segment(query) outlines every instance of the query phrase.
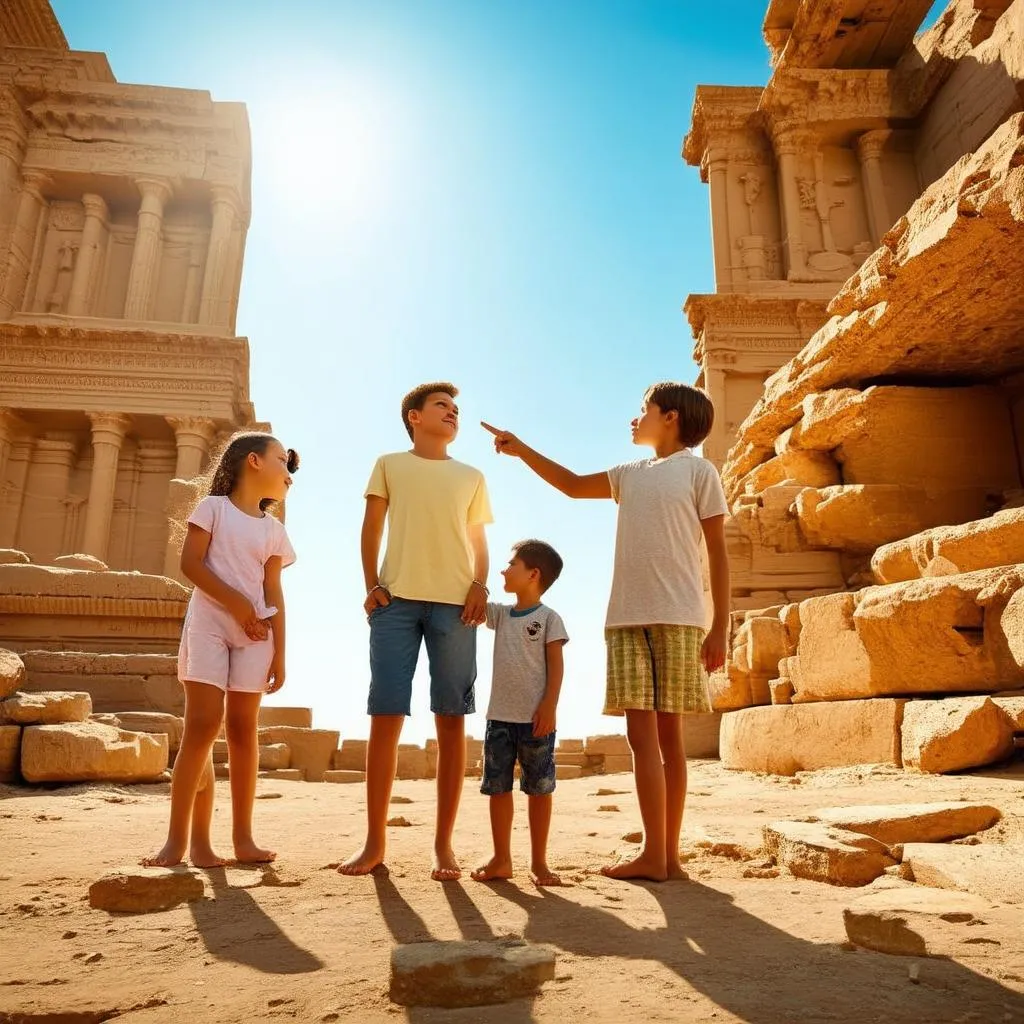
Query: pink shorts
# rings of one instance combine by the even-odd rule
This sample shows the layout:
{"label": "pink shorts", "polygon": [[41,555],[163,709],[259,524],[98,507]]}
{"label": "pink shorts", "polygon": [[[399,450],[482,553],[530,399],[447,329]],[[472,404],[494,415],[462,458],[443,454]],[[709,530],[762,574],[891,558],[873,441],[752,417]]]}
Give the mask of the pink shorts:
{"label": "pink shorts", "polygon": [[228,615],[191,614],[191,610],[184,623],[178,656],[178,675],[181,680],[206,683],[227,690],[263,693],[267,688],[267,677],[275,650],[272,631],[263,641],[251,641],[239,625]]}

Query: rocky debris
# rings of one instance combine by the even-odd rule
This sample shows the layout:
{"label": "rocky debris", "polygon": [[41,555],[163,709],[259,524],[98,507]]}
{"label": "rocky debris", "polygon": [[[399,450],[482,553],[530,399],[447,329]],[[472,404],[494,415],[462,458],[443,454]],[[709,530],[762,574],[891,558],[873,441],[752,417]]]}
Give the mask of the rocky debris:
{"label": "rocky debris", "polygon": [[896,844],[941,842],[973,834],[991,827],[1003,816],[995,806],[977,803],[935,802],[915,804],[841,807],[827,808],[816,812],[815,819],[829,826],[870,836],[889,847]]}
{"label": "rocky debris", "polygon": [[391,795],[389,802],[390,804],[401,805],[410,804],[414,802],[411,798],[401,795]]}
{"label": "rocky debris", "polygon": [[951,772],[991,764],[1009,757],[1013,752],[1014,722],[990,697],[976,696],[932,701],[912,701],[905,707],[902,731],[902,758],[905,766],[935,773]]}
{"label": "rocky debris", "polygon": [[449,1008],[498,1004],[535,994],[544,982],[554,980],[556,955],[552,946],[530,944],[520,941],[494,942],[449,941],[413,943],[399,946],[392,951],[389,995],[392,1002],[408,1006],[435,1006]]}
{"label": "rocky debris", "polygon": [[0,724],[36,725],[81,722],[89,718],[92,709],[90,694],[82,692],[62,692],[17,693],[0,702]]}
{"label": "rocky debris", "polygon": [[57,556],[52,562],[53,566],[60,568],[81,570],[95,572],[107,572],[109,567],[105,562],[93,556],[82,553],[75,553]]}
{"label": "rocky debris", "polygon": [[847,938],[856,945],[891,955],[956,957],[996,955],[1004,956],[1015,948],[1024,951],[1019,924],[1014,922],[1016,912],[1004,907],[993,907],[991,902],[969,893],[936,890],[917,886],[901,886],[865,893],[855,898],[842,911]]}
{"label": "rocky debris", "polygon": [[633,831],[622,835],[621,838],[624,842],[635,844],[641,843],[643,839],[643,831]]}
{"label": "rocky debris", "polygon": [[25,668],[21,656],[11,651],[0,648],[0,699],[5,699],[20,689],[25,676]]}
{"label": "rocky debris", "polygon": [[204,882],[198,873],[180,865],[172,868],[129,866],[112,871],[89,886],[89,905],[95,909],[125,913],[146,913],[166,910],[178,905],[204,898]]}
{"label": "rocky debris", "polygon": [[312,729],[313,716],[311,708],[269,706],[261,705],[258,714],[258,723],[260,728],[268,728],[278,726],[283,726],[307,729]]}
{"label": "rocky debris", "polygon": [[333,755],[338,746],[339,734],[336,730],[309,729],[286,726],[274,726],[259,729],[259,741],[261,745],[276,744],[286,744],[291,750],[291,767],[302,771],[307,781],[313,782],[322,781],[324,773],[331,768]]}
{"label": "rocky debris", "polygon": [[611,813],[620,812],[618,805],[612,804],[606,804],[598,806],[597,811],[603,813]]}
{"label": "rocky debris", "polygon": [[10,783],[18,780],[20,773],[21,727],[15,725],[0,725],[0,783]]}
{"label": "rocky debris", "polygon": [[412,824],[409,820],[402,816],[395,816],[388,819],[386,823],[388,827],[411,827]]}
{"label": "rocky debris", "polygon": [[991,844],[968,845],[926,844],[911,843],[904,846],[902,852],[902,863],[908,866],[916,882],[922,885],[945,889],[955,889],[969,892],[986,899],[1008,904],[1024,904],[1024,887],[1021,883],[1020,867],[1024,849],[1020,845],[1006,846]]}
{"label": "rocky debris", "polygon": [[[365,782],[365,772],[352,770],[330,770],[324,773],[323,781],[327,783],[349,784]],[[393,797],[391,803],[400,802]]]}
{"label": "rocky debris", "polygon": [[166,736],[129,732],[94,722],[80,722],[71,724],[30,726],[23,730],[21,757],[21,772],[27,782],[64,782],[97,781],[144,782],[159,779],[167,767],[168,753]]}
{"label": "rocky debris", "polygon": [[835,828],[819,823],[780,821],[765,826],[763,832],[766,852],[795,876],[842,886],[863,886],[884,874],[885,868],[895,863],[884,844],[868,836]]}
{"label": "rocky debris", "polygon": [[793,776],[797,771],[860,764],[879,764],[900,765],[900,729],[904,701],[892,699],[869,699],[755,707],[723,714],[721,736],[721,761],[725,768]]}

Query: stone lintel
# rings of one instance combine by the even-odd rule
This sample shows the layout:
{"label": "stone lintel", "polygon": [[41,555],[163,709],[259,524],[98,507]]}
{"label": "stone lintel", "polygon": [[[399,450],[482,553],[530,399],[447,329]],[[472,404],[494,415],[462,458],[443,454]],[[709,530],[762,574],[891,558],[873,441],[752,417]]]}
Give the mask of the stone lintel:
{"label": "stone lintel", "polygon": [[688,164],[700,167],[702,180],[707,181],[707,154],[716,137],[731,132],[759,130],[758,105],[762,91],[761,87],[743,87],[699,85],[696,90],[689,131],[684,140],[681,155]]}

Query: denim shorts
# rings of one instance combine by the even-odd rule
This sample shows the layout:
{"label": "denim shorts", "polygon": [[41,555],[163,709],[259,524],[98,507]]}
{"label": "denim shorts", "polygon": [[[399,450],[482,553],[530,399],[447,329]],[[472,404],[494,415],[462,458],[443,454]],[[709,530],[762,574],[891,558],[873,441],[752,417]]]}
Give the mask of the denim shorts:
{"label": "denim shorts", "polygon": [[555,732],[539,737],[533,736],[533,723],[511,723],[489,720],[486,725],[481,793],[489,796],[512,792],[515,762],[519,762],[521,775],[520,790],[527,795],[546,795],[555,791],[556,771],[554,758]]}
{"label": "denim shorts", "polygon": [[425,642],[430,668],[431,712],[456,717],[475,712],[476,629],[461,622],[463,607],[459,605],[409,600],[393,597],[388,605],[376,608],[369,614],[371,679],[368,700],[368,715],[410,715],[412,688],[421,642]]}

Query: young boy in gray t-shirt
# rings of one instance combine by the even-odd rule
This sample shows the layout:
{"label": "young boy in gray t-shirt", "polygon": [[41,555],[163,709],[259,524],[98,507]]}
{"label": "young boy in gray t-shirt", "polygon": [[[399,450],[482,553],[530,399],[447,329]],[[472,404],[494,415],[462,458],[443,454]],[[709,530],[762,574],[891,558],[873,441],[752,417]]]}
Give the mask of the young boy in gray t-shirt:
{"label": "young boy in gray t-shirt", "polygon": [[516,596],[515,606],[487,603],[485,624],[495,631],[492,685],[484,744],[484,762],[481,792],[490,797],[490,816],[494,849],[493,858],[471,874],[476,881],[512,878],[511,836],[514,811],[512,787],[515,764],[520,764],[520,789],[528,796],[531,843],[531,878],[536,885],[560,885],[560,879],[548,869],[546,854],[555,779],[554,757],[557,703],[563,676],[563,645],[569,640],[560,616],[541,602],[541,596],[559,577],[563,561],[551,546],[535,539],[516,543],[508,566],[502,571],[505,591]]}

